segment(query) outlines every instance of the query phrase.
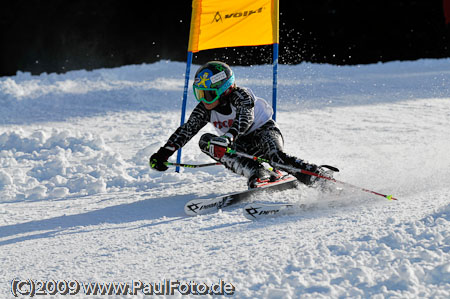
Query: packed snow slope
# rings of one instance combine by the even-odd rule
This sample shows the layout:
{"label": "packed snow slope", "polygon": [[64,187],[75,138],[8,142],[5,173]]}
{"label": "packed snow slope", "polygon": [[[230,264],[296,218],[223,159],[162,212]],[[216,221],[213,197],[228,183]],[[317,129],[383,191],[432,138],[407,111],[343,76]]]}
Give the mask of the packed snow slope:
{"label": "packed snow slope", "polygon": [[[166,61],[118,68],[32,76],[26,72],[0,79],[0,298],[12,298],[11,283],[14,279],[45,281],[112,282],[159,282],[166,280],[212,284],[221,281],[233,284],[236,298],[450,298],[450,59],[442,59],[355,66],[337,66],[309,64],[279,67],[278,122],[285,138],[285,151],[313,163],[334,165],[341,169],[335,179],[400,198],[396,201],[346,188],[339,194],[324,194],[307,187],[256,197],[251,201],[303,203],[306,208],[292,215],[252,222],[243,217],[241,205],[210,215],[186,217],[182,209],[186,202],[199,196],[208,197],[246,189],[246,180],[218,166],[161,173],[149,170],[148,159],[179,125],[185,64]],[[238,84],[252,88],[257,95],[271,101],[271,66],[234,67]],[[196,147],[200,133],[183,150],[183,163],[202,163],[212,161]],[[196,103],[190,88],[188,100],[188,115]],[[208,126],[201,133],[214,131]],[[77,297],[84,298],[82,287]],[[138,292],[133,298],[145,297]]]}

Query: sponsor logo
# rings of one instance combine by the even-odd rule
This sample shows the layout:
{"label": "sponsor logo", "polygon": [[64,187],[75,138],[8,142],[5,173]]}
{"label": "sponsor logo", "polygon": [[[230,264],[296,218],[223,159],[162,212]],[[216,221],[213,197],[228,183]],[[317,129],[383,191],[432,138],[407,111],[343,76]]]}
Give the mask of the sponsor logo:
{"label": "sponsor logo", "polygon": [[219,21],[223,22],[222,17],[219,11],[217,11],[211,23],[215,22],[219,22]]}
{"label": "sponsor logo", "polygon": [[224,71],[222,71],[214,75],[210,78],[212,84],[216,84],[215,83],[220,81],[224,79],[226,79],[227,76],[226,75]]}
{"label": "sponsor logo", "polygon": [[190,210],[195,213],[198,213],[196,212],[199,208],[198,203],[193,203],[187,206],[189,210]]}
{"label": "sponsor logo", "polygon": [[225,205],[226,199],[226,198],[210,203],[204,204],[201,202],[193,203],[187,206],[188,209],[194,213],[198,213],[198,211],[202,210],[206,210],[214,208],[220,209],[221,208]]}
{"label": "sponsor logo", "polygon": [[230,128],[232,125],[234,120],[232,119],[227,119],[229,120],[219,121],[214,121],[213,124],[214,126],[220,130],[220,129],[225,128]]}
{"label": "sponsor logo", "polygon": [[217,11],[215,14],[211,23],[218,22],[223,22],[224,17],[226,19],[224,20],[235,18],[248,17],[255,14],[262,13],[264,7],[261,7],[255,10],[249,10],[231,13],[229,14],[225,14],[223,19],[221,12]]}
{"label": "sponsor logo", "polygon": [[249,215],[255,218],[257,218],[253,215],[272,215],[276,214],[281,211],[279,209],[265,210],[259,211],[259,208],[255,208],[251,207],[252,208],[247,208],[246,211]]}
{"label": "sponsor logo", "polygon": [[200,210],[204,209],[208,209],[216,207],[220,208],[221,206],[221,202],[216,202],[214,203],[206,204],[201,206],[200,209]]}

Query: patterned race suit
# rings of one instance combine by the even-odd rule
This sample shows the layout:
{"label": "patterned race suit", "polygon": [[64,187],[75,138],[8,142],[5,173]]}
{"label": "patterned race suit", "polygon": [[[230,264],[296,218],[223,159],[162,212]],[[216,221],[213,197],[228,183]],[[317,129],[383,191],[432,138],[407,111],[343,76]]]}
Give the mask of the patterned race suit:
{"label": "patterned race suit", "polygon": [[[181,126],[172,134],[164,147],[176,150],[182,147],[208,123],[213,124],[220,134],[231,133],[234,137],[234,145],[237,151],[264,158],[274,162],[312,171],[317,171],[317,166],[287,155],[283,151],[284,140],[281,132],[277,125],[271,118],[273,113],[272,109],[264,99],[257,98],[249,88],[236,87],[229,95],[221,98],[219,106],[212,110],[207,110],[201,102],[196,106],[186,123]],[[250,159],[226,153],[220,160],[223,165],[237,174],[243,175],[250,180],[254,178],[268,178],[269,172],[259,163]],[[207,133],[200,137],[199,145],[201,150],[215,159],[208,151],[208,142],[217,135]],[[303,183],[311,184],[311,176],[298,173],[292,173]]]}

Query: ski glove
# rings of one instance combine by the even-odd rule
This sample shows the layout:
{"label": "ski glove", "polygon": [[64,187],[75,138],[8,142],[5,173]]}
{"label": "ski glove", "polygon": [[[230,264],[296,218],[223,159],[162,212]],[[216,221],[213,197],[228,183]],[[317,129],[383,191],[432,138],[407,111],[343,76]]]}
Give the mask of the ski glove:
{"label": "ski glove", "polygon": [[166,171],[168,168],[166,164],[165,163],[168,159],[174,152],[174,150],[169,149],[165,147],[161,147],[158,151],[151,156],[149,162],[151,168],[156,170],[159,171]]}
{"label": "ski glove", "polygon": [[231,146],[233,139],[233,135],[229,133],[226,133],[225,135],[212,138],[209,144],[209,151],[212,156],[218,159],[220,159],[224,156],[227,151],[227,149]]}

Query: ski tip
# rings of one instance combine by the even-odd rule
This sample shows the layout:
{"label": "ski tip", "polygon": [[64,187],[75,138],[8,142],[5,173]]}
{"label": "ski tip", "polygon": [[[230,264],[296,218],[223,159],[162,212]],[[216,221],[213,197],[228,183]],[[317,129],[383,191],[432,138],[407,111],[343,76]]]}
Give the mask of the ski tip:
{"label": "ski tip", "polygon": [[192,200],[185,204],[184,210],[185,214],[189,216],[194,216],[204,214],[204,213],[202,210],[203,202],[201,201]]}
{"label": "ski tip", "polygon": [[191,200],[186,203],[184,208],[185,214],[189,216],[193,216],[207,214],[214,212],[216,212],[224,207],[224,197],[218,197],[216,198],[210,199],[206,198],[202,198]]}

